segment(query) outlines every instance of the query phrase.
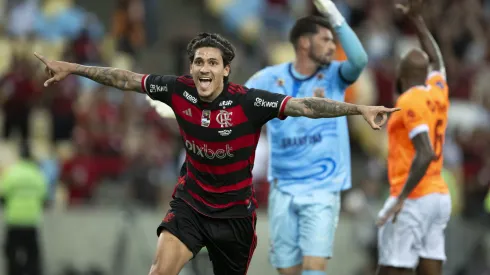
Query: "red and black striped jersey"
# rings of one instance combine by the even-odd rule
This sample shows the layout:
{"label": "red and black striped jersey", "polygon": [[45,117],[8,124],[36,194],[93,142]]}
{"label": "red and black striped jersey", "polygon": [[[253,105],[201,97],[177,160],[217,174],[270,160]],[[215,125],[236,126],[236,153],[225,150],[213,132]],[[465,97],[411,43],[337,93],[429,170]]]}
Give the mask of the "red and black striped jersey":
{"label": "red and black striped jersey", "polygon": [[175,114],[186,150],[186,159],[181,169],[180,176],[173,195],[174,198],[181,198],[197,211],[204,215],[217,218],[243,217],[251,215],[257,206],[252,183],[252,170],[254,163],[255,151],[260,135],[261,127],[268,121],[275,118],[284,119],[284,111],[286,104],[290,97],[261,90],[247,88],[243,86],[231,83],[226,83],[223,91],[213,102],[208,103],[200,100],[192,76],[170,76],[144,75],[142,83],[143,90],[153,99],[163,102],[172,108]]}

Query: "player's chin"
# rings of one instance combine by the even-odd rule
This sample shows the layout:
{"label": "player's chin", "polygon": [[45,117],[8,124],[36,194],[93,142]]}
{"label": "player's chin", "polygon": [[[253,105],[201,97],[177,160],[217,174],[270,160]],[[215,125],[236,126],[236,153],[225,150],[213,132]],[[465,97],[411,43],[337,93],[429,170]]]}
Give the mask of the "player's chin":
{"label": "player's chin", "polygon": [[201,89],[198,89],[198,93],[199,97],[204,99],[207,98],[211,97],[213,93],[213,91],[212,87],[210,87],[206,89],[199,88]]}
{"label": "player's chin", "polygon": [[333,55],[329,55],[327,56],[326,56],[323,60],[324,65],[328,65],[332,62],[334,58],[333,59]]}
{"label": "player's chin", "polygon": [[324,66],[329,65],[332,61],[333,58],[327,57],[320,59],[318,63],[320,63],[317,65]]}

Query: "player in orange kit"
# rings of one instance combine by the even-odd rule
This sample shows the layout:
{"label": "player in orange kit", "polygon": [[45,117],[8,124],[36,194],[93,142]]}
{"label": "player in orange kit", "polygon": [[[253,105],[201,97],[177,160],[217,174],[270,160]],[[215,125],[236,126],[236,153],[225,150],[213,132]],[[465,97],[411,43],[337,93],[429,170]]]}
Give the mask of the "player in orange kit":
{"label": "player in orange kit", "polygon": [[[394,275],[413,274],[414,269],[418,275],[442,275],[442,262],[446,260],[444,231],[450,218],[451,202],[448,188],[441,175],[443,163],[442,150],[447,122],[447,115],[449,103],[444,63],[438,46],[427,28],[421,15],[422,7],[422,0],[408,0],[408,6],[397,4],[397,9],[403,12],[414,25],[423,50],[411,50],[401,61],[398,68],[397,90],[400,94],[395,105],[403,110],[391,116],[388,126],[389,144],[388,171],[390,186],[390,195],[379,215],[378,223],[379,228],[378,235],[379,263],[378,275]],[[428,70],[432,65],[432,71]]]}

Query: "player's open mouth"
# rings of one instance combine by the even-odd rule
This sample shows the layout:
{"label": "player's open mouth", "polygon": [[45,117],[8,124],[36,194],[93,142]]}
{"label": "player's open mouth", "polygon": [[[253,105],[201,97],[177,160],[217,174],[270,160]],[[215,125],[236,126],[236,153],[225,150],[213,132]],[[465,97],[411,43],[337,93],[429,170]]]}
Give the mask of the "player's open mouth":
{"label": "player's open mouth", "polygon": [[200,87],[203,89],[205,89],[209,88],[210,84],[211,84],[212,80],[211,78],[204,77],[200,77],[199,80]]}

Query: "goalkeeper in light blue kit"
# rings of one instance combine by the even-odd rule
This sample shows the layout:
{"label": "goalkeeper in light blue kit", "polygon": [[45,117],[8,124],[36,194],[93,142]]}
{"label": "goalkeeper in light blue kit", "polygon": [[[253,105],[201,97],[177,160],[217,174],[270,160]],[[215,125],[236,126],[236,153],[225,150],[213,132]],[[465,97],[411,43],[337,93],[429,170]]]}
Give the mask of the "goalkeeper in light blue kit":
{"label": "goalkeeper in light blue kit", "polygon": [[[327,261],[332,255],[332,249],[340,208],[340,192],[351,188],[351,174],[349,138],[346,117],[326,119],[312,119],[301,117],[290,117],[283,121],[277,119],[271,120],[267,125],[270,151],[269,180],[271,184],[268,209],[271,243],[270,262],[282,275],[325,275]],[[294,45],[296,56],[295,61],[265,68],[254,75],[244,86],[261,89],[296,97],[305,97],[318,96],[344,102],[345,88],[357,80],[367,63],[367,55],[361,43],[331,0],[319,0],[314,3],[324,17],[309,16],[298,20],[290,33],[290,42]],[[335,49],[334,34],[339,40],[349,60],[343,62],[333,61]],[[268,109],[271,103],[257,100],[256,104]]]}

